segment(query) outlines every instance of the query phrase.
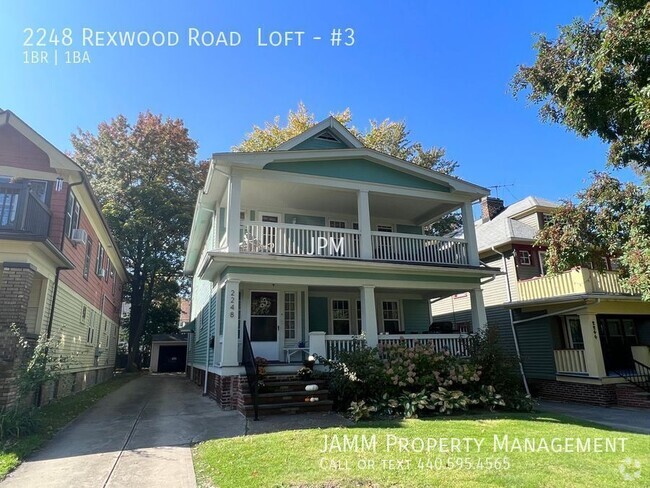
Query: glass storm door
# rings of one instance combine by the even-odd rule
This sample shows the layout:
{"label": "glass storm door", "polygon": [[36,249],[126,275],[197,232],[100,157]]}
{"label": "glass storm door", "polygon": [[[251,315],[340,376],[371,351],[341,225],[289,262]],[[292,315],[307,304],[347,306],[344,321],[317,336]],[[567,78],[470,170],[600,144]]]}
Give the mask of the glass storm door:
{"label": "glass storm door", "polygon": [[250,337],[253,350],[256,357],[262,357],[268,360],[279,360],[278,325],[278,292],[257,292],[253,291],[251,294]]}

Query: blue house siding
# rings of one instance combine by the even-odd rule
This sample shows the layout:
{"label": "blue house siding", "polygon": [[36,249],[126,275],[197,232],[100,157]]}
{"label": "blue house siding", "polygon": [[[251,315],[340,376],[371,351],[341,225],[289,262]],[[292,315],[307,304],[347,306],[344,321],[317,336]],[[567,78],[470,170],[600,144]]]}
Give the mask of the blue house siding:
{"label": "blue house siding", "polygon": [[544,318],[516,325],[516,330],[519,341],[519,345],[524,369],[527,377],[531,379],[555,379],[556,372],[553,351],[554,347],[549,318]]}

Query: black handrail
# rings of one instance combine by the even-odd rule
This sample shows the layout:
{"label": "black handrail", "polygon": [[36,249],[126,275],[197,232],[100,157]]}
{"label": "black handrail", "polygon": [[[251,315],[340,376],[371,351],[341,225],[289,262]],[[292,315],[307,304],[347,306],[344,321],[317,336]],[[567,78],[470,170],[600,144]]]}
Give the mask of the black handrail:
{"label": "black handrail", "polygon": [[258,421],[258,400],[259,378],[257,365],[246,325],[246,321],[243,321],[243,340],[242,363],[244,364],[250,393],[252,398],[254,411],[254,420]]}
{"label": "black handrail", "polygon": [[636,360],[632,359],[634,367],[633,372],[629,370],[616,370],[615,373],[621,377],[645,391],[650,393],[650,367]]}

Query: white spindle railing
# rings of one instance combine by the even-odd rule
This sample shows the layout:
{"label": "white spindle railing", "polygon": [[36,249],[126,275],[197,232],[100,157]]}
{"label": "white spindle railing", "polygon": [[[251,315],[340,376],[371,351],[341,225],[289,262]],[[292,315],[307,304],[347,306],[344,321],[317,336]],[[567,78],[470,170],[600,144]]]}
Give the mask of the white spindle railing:
{"label": "white spindle railing", "polygon": [[[410,348],[418,344],[428,347],[432,347],[435,351],[440,352],[449,351],[450,354],[464,357],[468,356],[468,343],[469,339],[466,335],[452,334],[389,334],[389,335],[379,335],[379,345],[392,344],[400,344]],[[335,358],[338,353],[342,351],[351,351],[358,347],[361,343],[358,337],[350,335],[326,335],[325,338],[327,358],[331,359]]]}
{"label": "white spindle railing", "polygon": [[372,232],[373,258],[378,260],[420,263],[432,263],[464,265],[468,264],[467,242],[463,239],[455,239],[421,235],[391,233],[383,232]]}
{"label": "white spindle railing", "polygon": [[567,349],[563,350],[554,350],[554,354],[557,373],[574,373],[587,374],[588,370],[586,364],[584,350],[580,349]]}
{"label": "white spindle railing", "polygon": [[261,222],[243,222],[241,226],[243,233],[243,240],[240,246],[240,252],[261,253],[269,253],[282,255],[351,258],[359,258],[360,254],[359,249],[360,234],[358,230],[321,227],[292,224]]}
{"label": "white spindle railing", "polygon": [[468,356],[468,345],[469,339],[466,335],[462,336],[458,334],[404,334],[400,335],[379,335],[379,344],[400,344],[410,348],[418,344],[429,347],[432,347],[435,351],[440,352],[449,351],[450,354],[457,356]]}

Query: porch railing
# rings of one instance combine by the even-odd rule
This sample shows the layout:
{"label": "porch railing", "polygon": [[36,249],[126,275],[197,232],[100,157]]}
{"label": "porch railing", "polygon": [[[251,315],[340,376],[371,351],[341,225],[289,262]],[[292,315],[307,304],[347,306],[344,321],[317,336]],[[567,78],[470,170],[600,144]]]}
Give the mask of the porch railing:
{"label": "porch railing", "polygon": [[242,353],[242,362],[245,368],[248,386],[252,398],[254,411],[254,420],[258,420],[258,402],[259,380],[257,365],[249,336],[245,322],[244,321],[242,340],[243,344]]}
{"label": "porch railing", "polygon": [[[417,344],[432,348],[436,351],[440,352],[449,351],[450,354],[458,356],[465,357],[469,355],[469,336],[465,335],[453,334],[391,334],[387,335],[380,335],[378,339],[379,345],[394,344],[401,344],[407,347],[413,347]],[[328,359],[334,359],[342,351],[351,352],[365,343],[356,336],[348,335],[325,335],[325,348]]]}
{"label": "porch railing", "polygon": [[585,357],[585,353],[583,349],[565,349],[561,350],[554,350],[554,356],[557,374],[558,373],[588,374]]}
{"label": "porch railing", "polygon": [[633,359],[634,370],[621,370],[613,371],[619,376],[620,376],[630,383],[645,391],[650,393],[650,366],[647,365]]}
{"label": "porch railing", "polygon": [[51,214],[49,209],[40,201],[38,197],[31,192],[28,184],[20,183],[0,183],[0,233],[12,233],[43,238],[48,237]]}
{"label": "porch railing", "polygon": [[468,265],[467,242],[463,239],[457,239],[420,235],[379,232],[371,232],[373,251],[373,259],[380,260],[421,263],[450,264],[463,265]]}

